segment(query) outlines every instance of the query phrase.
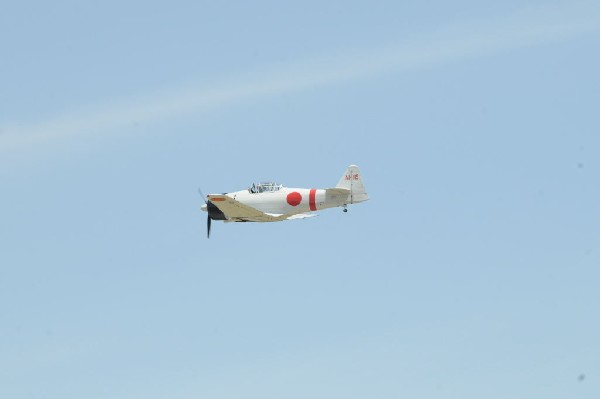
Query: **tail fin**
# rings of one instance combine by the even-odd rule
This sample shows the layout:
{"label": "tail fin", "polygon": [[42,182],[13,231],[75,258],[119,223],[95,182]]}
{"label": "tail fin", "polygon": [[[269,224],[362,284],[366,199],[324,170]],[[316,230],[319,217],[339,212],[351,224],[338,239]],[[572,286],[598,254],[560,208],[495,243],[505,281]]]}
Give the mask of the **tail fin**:
{"label": "tail fin", "polygon": [[344,174],[341,178],[335,188],[341,188],[345,189],[350,190],[348,200],[350,204],[365,201],[369,199],[368,194],[366,193],[361,174],[357,165],[350,165]]}

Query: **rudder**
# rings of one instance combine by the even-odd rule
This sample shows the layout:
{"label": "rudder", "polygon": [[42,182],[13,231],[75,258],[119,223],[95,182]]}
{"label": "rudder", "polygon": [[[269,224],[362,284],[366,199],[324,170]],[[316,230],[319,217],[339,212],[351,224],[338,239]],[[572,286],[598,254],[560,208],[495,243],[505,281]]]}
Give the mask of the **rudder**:
{"label": "rudder", "polygon": [[365,201],[369,199],[368,195],[365,189],[362,177],[362,175],[357,165],[350,165],[347,169],[344,174],[341,178],[335,188],[341,188],[350,190],[350,194],[348,200],[350,204]]}

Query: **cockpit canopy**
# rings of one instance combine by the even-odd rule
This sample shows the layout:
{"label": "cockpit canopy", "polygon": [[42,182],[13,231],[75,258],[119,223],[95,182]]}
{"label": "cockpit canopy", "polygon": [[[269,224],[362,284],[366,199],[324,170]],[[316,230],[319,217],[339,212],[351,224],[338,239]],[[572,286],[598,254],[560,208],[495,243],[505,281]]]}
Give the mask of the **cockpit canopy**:
{"label": "cockpit canopy", "polygon": [[261,183],[253,183],[253,184],[249,189],[250,193],[255,193],[274,192],[279,191],[283,186],[282,184],[278,184],[273,182],[265,182]]}

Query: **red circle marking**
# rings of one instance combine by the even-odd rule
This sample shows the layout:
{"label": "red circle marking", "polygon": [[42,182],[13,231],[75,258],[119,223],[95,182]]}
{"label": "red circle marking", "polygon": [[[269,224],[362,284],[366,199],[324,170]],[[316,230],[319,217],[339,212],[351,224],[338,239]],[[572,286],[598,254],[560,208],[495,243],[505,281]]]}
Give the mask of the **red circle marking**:
{"label": "red circle marking", "polygon": [[292,192],[287,195],[287,203],[292,206],[296,206],[300,204],[302,200],[302,195],[298,192]]}

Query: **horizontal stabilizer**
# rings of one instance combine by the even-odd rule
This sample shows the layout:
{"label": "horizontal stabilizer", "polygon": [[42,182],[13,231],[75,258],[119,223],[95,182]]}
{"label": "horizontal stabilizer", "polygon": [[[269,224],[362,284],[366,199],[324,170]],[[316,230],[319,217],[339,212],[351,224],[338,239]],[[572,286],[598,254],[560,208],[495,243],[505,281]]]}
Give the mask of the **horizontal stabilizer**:
{"label": "horizontal stabilizer", "polygon": [[325,190],[327,196],[338,197],[346,197],[351,194],[350,193],[350,189],[342,188],[328,188]]}

